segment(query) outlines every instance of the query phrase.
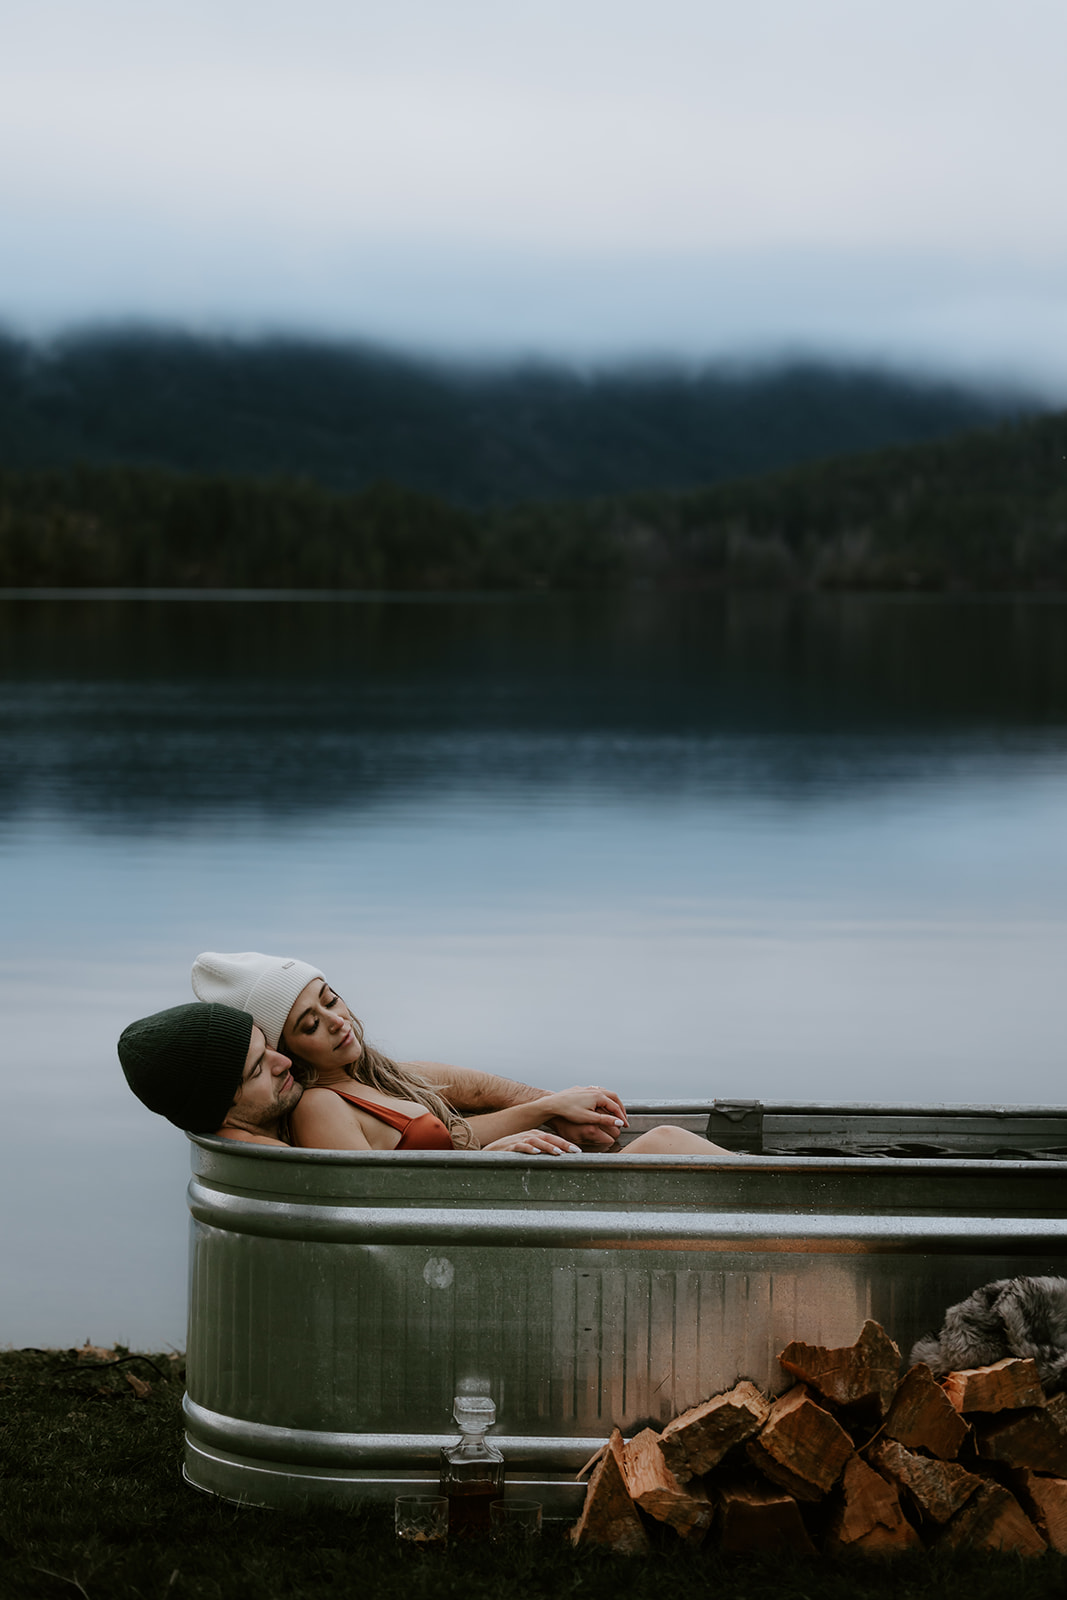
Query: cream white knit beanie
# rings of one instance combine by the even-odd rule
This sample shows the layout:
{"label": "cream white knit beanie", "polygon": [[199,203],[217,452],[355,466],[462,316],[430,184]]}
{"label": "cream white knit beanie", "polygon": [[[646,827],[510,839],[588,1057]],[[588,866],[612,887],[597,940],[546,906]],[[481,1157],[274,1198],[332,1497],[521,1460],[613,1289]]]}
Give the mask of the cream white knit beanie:
{"label": "cream white knit beanie", "polygon": [[290,958],[270,956],[256,952],[230,953],[203,952],[196,959],[191,972],[193,991],[201,1001],[220,1003],[250,1013],[263,1032],[269,1048],[276,1048],[285,1022],[295,1000],[311,980],[324,978],[324,974],[312,965]]}

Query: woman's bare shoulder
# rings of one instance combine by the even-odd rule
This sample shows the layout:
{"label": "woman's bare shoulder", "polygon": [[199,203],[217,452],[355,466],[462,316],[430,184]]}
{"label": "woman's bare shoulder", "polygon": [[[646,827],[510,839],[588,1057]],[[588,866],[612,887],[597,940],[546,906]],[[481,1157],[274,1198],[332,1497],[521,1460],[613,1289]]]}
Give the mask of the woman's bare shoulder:
{"label": "woman's bare shoulder", "polygon": [[370,1147],[362,1130],[358,1111],[330,1089],[314,1087],[306,1090],[290,1115],[290,1126],[296,1143],[306,1147],[331,1148],[363,1148]]}
{"label": "woman's bare shoulder", "polygon": [[291,1121],[313,1114],[317,1116],[333,1116],[343,1119],[350,1117],[356,1110],[338,1092],[326,1087],[312,1086],[305,1089],[290,1115]]}

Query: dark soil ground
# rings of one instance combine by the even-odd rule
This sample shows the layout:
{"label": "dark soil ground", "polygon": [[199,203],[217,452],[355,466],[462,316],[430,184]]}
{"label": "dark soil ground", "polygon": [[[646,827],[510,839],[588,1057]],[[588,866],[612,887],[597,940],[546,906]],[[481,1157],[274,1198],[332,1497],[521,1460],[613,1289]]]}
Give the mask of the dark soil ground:
{"label": "dark soil ground", "polygon": [[183,1362],[173,1355],[131,1355],[120,1348],[94,1358],[78,1351],[0,1351],[0,1598],[6,1600],[116,1600],[282,1600],[421,1600],[422,1596],[602,1600],[686,1600],[716,1595],[738,1600],[853,1600],[867,1596],[898,1600],[995,1600],[1009,1596],[1029,1600],[1067,1594],[1067,1558],[908,1556],[892,1563],[720,1558],[715,1553],[665,1546],[646,1560],[629,1560],[571,1548],[561,1529],[549,1528],[531,1555],[484,1547],[454,1548],[439,1558],[397,1549],[386,1508],[350,1515],[322,1512],[291,1516],[219,1503],[187,1487],[180,1476]]}

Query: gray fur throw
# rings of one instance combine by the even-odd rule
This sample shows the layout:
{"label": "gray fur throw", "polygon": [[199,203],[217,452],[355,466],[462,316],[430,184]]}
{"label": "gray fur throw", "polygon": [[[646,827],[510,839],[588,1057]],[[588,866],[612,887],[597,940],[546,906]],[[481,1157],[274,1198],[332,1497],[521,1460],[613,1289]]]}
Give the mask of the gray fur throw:
{"label": "gray fur throw", "polygon": [[931,1333],[918,1340],[911,1352],[911,1365],[924,1361],[939,1378],[950,1371],[989,1365],[1010,1356],[1033,1359],[1046,1392],[1067,1384],[1067,1279],[1059,1277],[1018,1277],[987,1284],[947,1311],[940,1334]]}

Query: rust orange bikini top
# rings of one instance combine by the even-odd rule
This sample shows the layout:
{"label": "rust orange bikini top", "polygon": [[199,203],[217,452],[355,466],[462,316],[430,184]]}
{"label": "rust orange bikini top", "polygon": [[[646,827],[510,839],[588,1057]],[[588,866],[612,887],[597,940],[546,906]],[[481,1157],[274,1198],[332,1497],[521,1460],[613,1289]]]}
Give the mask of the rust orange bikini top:
{"label": "rust orange bikini top", "polygon": [[332,1086],[326,1086],[348,1102],[364,1110],[401,1133],[401,1137],[394,1149],[419,1150],[454,1150],[454,1144],[448,1129],[435,1115],[427,1111],[413,1118],[380,1105],[366,1101]]}

